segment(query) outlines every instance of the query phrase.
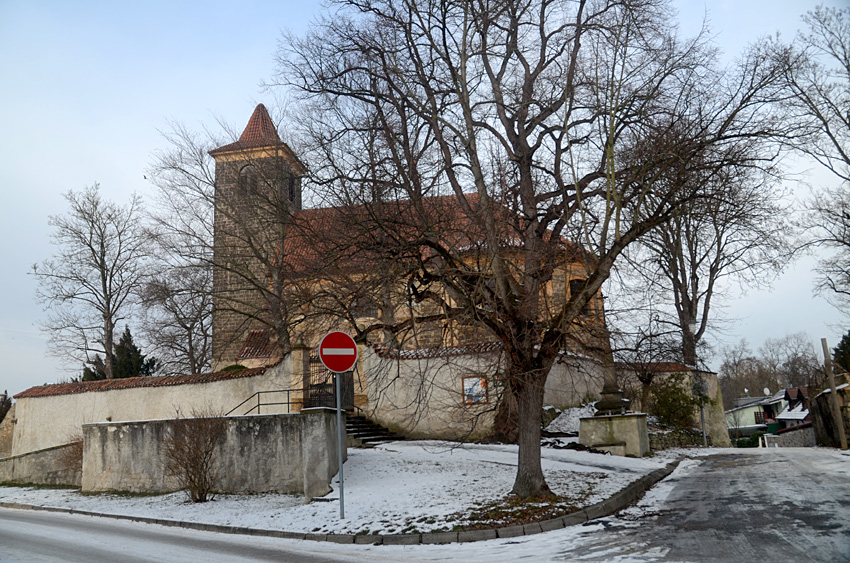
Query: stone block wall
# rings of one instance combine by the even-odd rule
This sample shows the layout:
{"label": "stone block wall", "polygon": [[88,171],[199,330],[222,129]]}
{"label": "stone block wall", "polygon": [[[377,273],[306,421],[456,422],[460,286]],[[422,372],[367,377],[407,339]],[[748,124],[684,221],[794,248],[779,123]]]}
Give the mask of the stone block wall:
{"label": "stone block wall", "polygon": [[765,447],[814,447],[817,445],[815,435],[815,430],[811,424],[805,424],[798,428],[790,429],[776,435],[767,434],[761,437],[762,443]]}

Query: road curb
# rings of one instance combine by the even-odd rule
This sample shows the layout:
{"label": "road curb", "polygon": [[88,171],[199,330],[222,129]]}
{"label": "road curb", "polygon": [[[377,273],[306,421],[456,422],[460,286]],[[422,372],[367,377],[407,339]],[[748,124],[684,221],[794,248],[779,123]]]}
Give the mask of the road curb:
{"label": "road curb", "polygon": [[0,502],[0,507],[15,509],[65,513],[132,521],[211,532],[329,542],[346,544],[397,545],[440,544],[481,541],[500,538],[511,538],[542,533],[580,524],[616,513],[634,502],[650,488],[672,473],[680,463],[681,458],[640,478],[605,500],[573,513],[557,518],[531,524],[456,532],[440,532],[416,534],[357,535],[347,534],[323,534],[303,533],[192,522],[115,514],[102,513],[57,507],[46,507],[17,503]]}

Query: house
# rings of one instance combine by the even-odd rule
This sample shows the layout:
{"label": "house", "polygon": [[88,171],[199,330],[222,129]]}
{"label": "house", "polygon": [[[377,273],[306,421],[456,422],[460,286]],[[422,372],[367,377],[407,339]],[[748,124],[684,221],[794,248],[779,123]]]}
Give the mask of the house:
{"label": "house", "polygon": [[791,389],[786,389],[783,401],[786,406],[780,413],[775,416],[775,420],[783,425],[780,429],[789,429],[803,424],[810,421],[810,412],[808,406],[808,391],[804,388],[795,388]]}
{"label": "house", "polygon": [[730,436],[737,438],[746,437],[760,431],[765,432],[771,429],[777,430],[782,427],[778,422],[776,417],[785,409],[788,403],[787,390],[783,389],[774,394],[763,397],[746,397],[735,399],[734,407],[725,412]]}

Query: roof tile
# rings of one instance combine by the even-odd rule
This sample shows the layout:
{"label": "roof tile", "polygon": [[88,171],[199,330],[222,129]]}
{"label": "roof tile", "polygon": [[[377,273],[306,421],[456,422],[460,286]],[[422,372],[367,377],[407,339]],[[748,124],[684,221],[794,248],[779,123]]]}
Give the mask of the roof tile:
{"label": "roof tile", "polygon": [[139,377],[53,384],[32,387],[14,396],[15,399],[53,396],[124,389],[158,387],[188,384],[206,383],[255,376],[264,373],[267,367],[221,371],[212,373],[169,376],[159,376]]}

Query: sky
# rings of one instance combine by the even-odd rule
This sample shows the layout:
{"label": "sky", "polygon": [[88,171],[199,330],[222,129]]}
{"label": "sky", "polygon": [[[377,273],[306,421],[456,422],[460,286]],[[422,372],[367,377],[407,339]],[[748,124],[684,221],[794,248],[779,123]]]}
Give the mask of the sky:
{"label": "sky", "polygon": [[[64,193],[100,183],[104,197],[125,203],[134,192],[149,200],[154,190],[144,177],[157,151],[167,148],[162,134],[174,120],[196,129],[215,128],[218,118],[241,130],[258,102],[272,105],[281,92],[270,92],[262,86],[274,73],[274,55],[283,29],[302,34],[322,11],[321,4],[303,1],[111,2],[82,1],[74,2],[0,0],[0,217],[0,254],[5,270],[0,278],[0,355],[5,363],[0,375],[0,390],[15,394],[33,386],[68,378],[67,364],[47,354],[46,339],[37,326],[46,315],[34,299],[36,284],[29,272],[33,264],[52,256],[48,217],[65,212]],[[814,257],[803,258],[792,266],[767,290],[750,290],[745,296],[726,300],[724,332],[712,335],[721,345],[745,338],[755,350],[764,340],[802,331],[808,333],[820,351],[819,338],[827,337],[832,347],[847,330],[848,321],[821,297],[812,296]],[[800,16],[817,2],[776,0],[718,1],[676,0],[683,35],[694,34],[706,15],[718,45],[729,59],[761,35],[777,33],[790,40],[800,25]],[[810,163],[795,164],[809,182],[824,185],[834,181]],[[804,193],[803,186],[788,184],[790,191]],[[827,5],[840,6],[847,0],[831,0]]]}

